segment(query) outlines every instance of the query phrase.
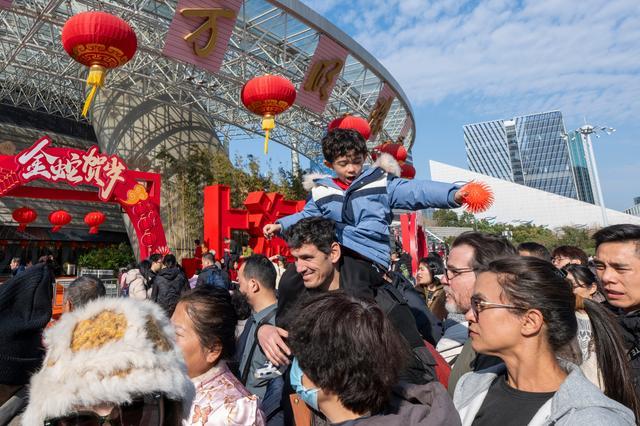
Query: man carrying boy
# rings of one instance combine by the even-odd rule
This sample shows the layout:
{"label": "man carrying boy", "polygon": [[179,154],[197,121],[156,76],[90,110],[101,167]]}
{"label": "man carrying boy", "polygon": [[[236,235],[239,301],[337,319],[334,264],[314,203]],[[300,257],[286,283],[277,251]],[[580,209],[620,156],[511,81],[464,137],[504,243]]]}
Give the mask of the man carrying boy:
{"label": "man carrying boy", "polygon": [[399,165],[390,154],[382,154],[374,166],[367,169],[363,168],[367,152],[366,140],[357,131],[349,129],[333,129],[321,140],[325,165],[335,172],[336,177],[322,176],[308,176],[305,180],[305,188],[311,191],[311,197],[301,212],[281,218],[274,224],[265,225],[263,231],[267,239],[279,232],[283,232],[303,218],[319,216],[336,221],[337,237],[344,249],[343,255],[365,260],[381,272],[387,272],[390,262],[389,226],[393,218],[393,209],[418,210],[430,207],[443,208],[457,208],[462,204],[462,196],[457,185],[430,181],[399,179]]}

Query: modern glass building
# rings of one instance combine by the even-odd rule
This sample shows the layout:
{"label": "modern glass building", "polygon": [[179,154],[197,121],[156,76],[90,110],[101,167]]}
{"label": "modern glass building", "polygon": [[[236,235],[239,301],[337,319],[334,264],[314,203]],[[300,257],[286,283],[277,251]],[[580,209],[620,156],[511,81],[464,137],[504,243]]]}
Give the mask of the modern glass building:
{"label": "modern glass building", "polygon": [[[497,120],[467,125],[463,126],[466,152],[470,170],[479,173],[571,198],[593,203],[594,198],[591,187],[585,153],[580,134],[567,136],[561,111],[547,112],[521,116],[506,120]],[[574,137],[573,145],[568,142]],[[570,145],[575,152],[570,153]]]}
{"label": "modern glass building", "polygon": [[568,147],[577,187],[578,195],[578,199],[592,204],[596,204],[595,200],[596,198],[593,190],[592,183],[595,178],[589,161],[586,147],[581,133],[577,130],[572,132],[568,135]]}

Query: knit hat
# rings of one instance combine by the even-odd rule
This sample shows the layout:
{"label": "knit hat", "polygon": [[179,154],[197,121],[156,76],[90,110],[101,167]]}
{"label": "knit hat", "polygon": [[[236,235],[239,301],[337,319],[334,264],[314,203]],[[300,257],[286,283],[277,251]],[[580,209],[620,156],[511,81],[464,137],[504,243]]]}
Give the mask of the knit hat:
{"label": "knit hat", "polygon": [[195,390],[187,372],[180,349],[176,346],[174,330],[160,307],[149,301],[104,297],[93,301],[75,311],[63,315],[58,323],[44,333],[47,352],[42,369],[32,377],[29,403],[23,417],[24,425],[42,424],[45,419],[58,417],[71,413],[79,407],[88,407],[108,403],[119,405],[130,401],[140,396],[160,392],[173,400],[182,400],[183,418],[188,416]]}
{"label": "knit hat", "polygon": [[52,284],[52,274],[49,268],[42,263],[31,267],[0,285],[0,384],[15,385],[23,385],[28,383],[31,375],[40,368],[45,353],[42,343],[42,333],[51,318],[53,289]]}

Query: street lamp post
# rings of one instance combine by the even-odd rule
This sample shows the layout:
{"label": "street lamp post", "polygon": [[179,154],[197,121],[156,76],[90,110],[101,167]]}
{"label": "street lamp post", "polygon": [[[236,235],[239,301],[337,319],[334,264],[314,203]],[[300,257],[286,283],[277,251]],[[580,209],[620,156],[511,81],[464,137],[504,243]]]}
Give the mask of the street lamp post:
{"label": "street lamp post", "polygon": [[593,173],[592,180],[597,192],[598,204],[600,205],[602,217],[603,227],[608,226],[608,220],[601,186],[591,138],[591,134],[595,134],[599,139],[598,130],[604,131],[608,134],[615,132],[615,128],[605,127],[597,127],[587,124],[586,124],[577,129],[582,136],[583,142],[587,149],[587,160]]}

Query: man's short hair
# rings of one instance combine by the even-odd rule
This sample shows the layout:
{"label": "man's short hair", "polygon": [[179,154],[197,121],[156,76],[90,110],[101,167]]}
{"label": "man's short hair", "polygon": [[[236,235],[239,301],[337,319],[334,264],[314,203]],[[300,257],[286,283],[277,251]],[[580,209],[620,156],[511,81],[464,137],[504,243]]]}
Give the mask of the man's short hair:
{"label": "man's short hair", "polygon": [[352,297],[338,290],[325,293],[304,303],[300,309],[290,328],[289,342],[302,370],[317,387],[336,394],[344,407],[358,414],[370,413],[375,414],[383,410],[389,399],[392,386],[397,383],[399,373],[405,367],[410,349],[383,312],[374,302]]}
{"label": "man's short hair", "polygon": [[531,256],[539,258],[547,261],[551,261],[551,255],[548,249],[544,245],[534,242],[522,242],[517,247],[518,252],[525,251],[529,252]]}
{"label": "man's short hair", "polygon": [[149,256],[149,260],[153,263],[161,262],[163,258],[163,256],[162,255],[158,253],[155,253]]}
{"label": "man's short hair", "polygon": [[612,225],[601,229],[594,234],[593,237],[597,249],[601,244],[611,242],[634,242],[636,245],[636,252],[640,255],[640,226],[632,224],[620,224],[616,225]]}
{"label": "man's short hair", "polygon": [[515,256],[518,254],[514,246],[504,237],[496,235],[473,231],[469,231],[461,234],[453,241],[452,248],[462,245],[467,245],[473,248],[474,254],[472,267],[476,268],[487,267],[493,261],[504,257]]}
{"label": "man's short hair", "polygon": [[331,220],[320,217],[304,218],[288,229],[285,236],[289,248],[293,249],[297,249],[306,244],[316,245],[317,249],[326,254],[331,253],[331,245],[336,242],[335,227],[335,223]]}
{"label": "man's short hair", "polygon": [[272,262],[268,258],[263,255],[255,254],[246,258],[243,263],[244,267],[242,271],[243,277],[246,279],[254,279],[266,288],[275,289],[276,278],[277,276],[276,270]]}
{"label": "man's short hair", "polygon": [[11,260],[11,262],[14,262],[18,264],[19,266],[21,262],[21,258],[19,257],[13,257]]}
{"label": "man's short hair", "polygon": [[360,154],[366,157],[367,151],[366,141],[360,133],[352,129],[341,129],[337,128],[332,130],[331,130],[323,137],[321,142],[324,159],[330,163],[334,162],[336,158],[352,154],[356,155]]}
{"label": "man's short hair", "polygon": [[211,252],[207,252],[202,255],[202,261],[204,262],[205,260],[209,262],[212,266],[215,262],[215,258],[214,256]]}
{"label": "man's short hair", "polygon": [[163,265],[168,268],[173,268],[177,266],[177,260],[174,254],[168,254],[166,255],[165,255],[162,261]]}
{"label": "man's short hair", "polygon": [[582,266],[588,266],[588,257],[586,253],[581,249],[577,247],[573,246],[566,245],[557,247],[552,251],[552,258],[559,257],[565,257],[572,260],[578,260]]}
{"label": "man's short hair", "polygon": [[65,290],[64,295],[64,299],[70,301],[75,309],[76,309],[84,305],[93,300],[106,296],[106,289],[100,278],[89,276],[81,276],[72,281]]}

